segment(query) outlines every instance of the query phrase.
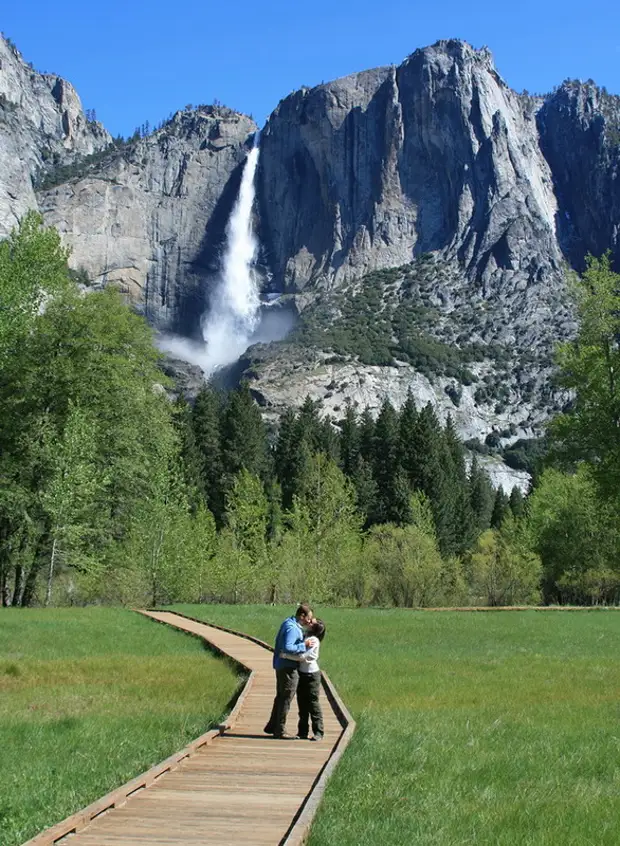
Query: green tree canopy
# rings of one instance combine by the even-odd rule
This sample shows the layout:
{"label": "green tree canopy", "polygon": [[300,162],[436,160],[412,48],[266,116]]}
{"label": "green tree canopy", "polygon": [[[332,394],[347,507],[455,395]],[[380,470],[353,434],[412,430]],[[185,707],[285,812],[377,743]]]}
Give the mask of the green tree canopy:
{"label": "green tree canopy", "polygon": [[570,461],[584,460],[590,463],[601,490],[607,496],[617,498],[620,493],[620,275],[612,271],[610,255],[606,254],[600,258],[588,257],[586,270],[581,278],[575,276],[573,287],[579,319],[579,331],[575,340],[559,346],[558,359],[563,384],[575,394],[573,409],[553,419],[550,429],[557,454]]}

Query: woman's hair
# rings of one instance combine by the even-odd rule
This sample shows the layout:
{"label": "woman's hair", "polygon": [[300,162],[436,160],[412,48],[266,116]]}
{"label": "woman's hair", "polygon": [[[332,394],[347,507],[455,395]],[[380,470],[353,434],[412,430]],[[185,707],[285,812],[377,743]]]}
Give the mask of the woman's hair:
{"label": "woman's hair", "polygon": [[314,636],[320,641],[322,641],[324,637],[326,632],[326,628],[325,623],[321,620],[315,619],[309,628],[308,633],[309,635]]}

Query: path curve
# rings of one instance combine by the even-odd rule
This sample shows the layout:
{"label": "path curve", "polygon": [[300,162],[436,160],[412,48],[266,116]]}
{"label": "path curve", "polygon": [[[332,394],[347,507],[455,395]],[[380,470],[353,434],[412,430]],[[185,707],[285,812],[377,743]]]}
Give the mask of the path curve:
{"label": "path curve", "polygon": [[[220,729],[206,733],[173,756],[74,815],[33,838],[23,846],[51,846],[60,842],[77,846],[197,846],[201,844],[269,846],[300,846],[305,840],[327,780],[356,726],[325,673],[323,677],[322,704],[325,720],[325,737],[323,742],[274,740],[261,732],[269,714],[275,690],[271,647],[255,638],[171,612],[143,610],[143,615],[199,637],[250,671],[248,680],[232,711]],[[289,729],[294,734],[295,708],[291,710]]]}

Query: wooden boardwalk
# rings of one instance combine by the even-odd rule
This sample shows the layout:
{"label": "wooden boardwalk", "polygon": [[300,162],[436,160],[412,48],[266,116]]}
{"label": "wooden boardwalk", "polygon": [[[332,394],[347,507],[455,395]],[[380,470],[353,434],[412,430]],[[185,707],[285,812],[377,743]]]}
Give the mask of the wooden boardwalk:
{"label": "wooden boardwalk", "polygon": [[[275,740],[262,732],[269,715],[275,690],[272,655],[268,647],[257,640],[169,612],[149,611],[143,613],[154,619],[199,636],[249,670],[249,679],[225,725],[199,738],[183,750],[87,808],[32,839],[24,846],[49,846],[61,842],[75,846],[193,846],[200,844],[292,846],[303,843],[326,781],[354,730],[354,723],[325,675],[321,700],[325,719],[325,736],[322,742]],[[296,733],[296,708],[293,703],[287,730]]]}

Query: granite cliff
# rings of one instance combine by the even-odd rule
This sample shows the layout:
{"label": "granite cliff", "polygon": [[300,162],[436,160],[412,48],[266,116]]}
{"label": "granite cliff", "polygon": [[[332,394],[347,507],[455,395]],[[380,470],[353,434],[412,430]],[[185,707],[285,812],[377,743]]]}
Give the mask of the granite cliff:
{"label": "granite cliff", "polygon": [[227,217],[237,190],[240,164],[245,159],[246,145],[257,128],[252,119],[221,106],[209,106],[178,112],[159,129],[146,137],[115,144],[102,125],[85,114],[73,86],[56,75],[39,73],[26,63],[15,46],[0,35],[0,237],[5,236],[29,207],[41,210],[47,223],[56,226],[72,251],[71,262],[93,285],[116,283],[157,326],[192,332],[205,305],[203,279],[217,271],[217,256]]}
{"label": "granite cliff", "polygon": [[[620,263],[620,99],[589,82],[565,82],[546,97],[514,92],[499,75],[490,53],[451,39],[417,51],[397,67],[377,68],[294,93],[279,103],[262,131],[256,209],[265,290],[284,295],[282,303],[300,317],[292,342],[251,349],[242,362],[266,411],[276,413],[284,402],[300,402],[310,389],[335,415],[346,399],[376,406],[386,394],[399,403],[409,385],[421,400],[431,400],[441,414],[454,413],[463,436],[484,438],[501,432],[505,441],[535,434],[547,414],[567,399],[549,385],[553,343],[575,330],[565,286],[566,268],[582,268],[585,254],[610,249]],[[119,284],[157,327],[193,334],[217,270],[225,223],[238,187],[241,166],[256,126],[250,118],[217,105],[179,112],[149,136],[116,146],[100,124],[86,118],[72,86],[56,77],[32,71],[9,43],[0,41],[0,235],[29,207],[38,207],[73,249],[72,262],[95,284]]]}
{"label": "granite cliff", "polygon": [[100,162],[87,168],[80,177],[39,192],[38,203],[47,223],[55,225],[71,249],[73,266],[83,268],[92,284],[117,284],[146,315],[155,326],[189,334],[195,332],[205,305],[205,280],[217,274],[219,252],[227,220],[238,189],[241,167],[246,155],[246,144],[257,128],[252,119],[220,106],[207,106],[177,113],[156,132],[113,150]]}
{"label": "granite cliff", "polygon": [[308,390],[337,412],[346,400],[377,407],[386,394],[399,403],[410,385],[420,402],[430,400],[443,418],[450,411],[462,435],[506,443],[539,433],[545,418],[569,399],[551,385],[554,343],[576,329],[565,285],[567,268],[582,269],[585,254],[610,249],[620,264],[620,100],[590,82],[566,82],[545,97],[514,93],[498,73],[488,49],[476,50],[461,41],[443,41],[415,52],[399,67],[378,68],[295,93],[281,101],[264,128],[258,189],[261,237],[274,289],[287,291],[302,313],[294,341],[318,351],[308,358],[281,346],[248,352],[248,368],[268,409]]}
{"label": "granite cliff", "polygon": [[53,74],[40,74],[25,62],[16,47],[0,35],[0,237],[5,236],[28,209],[37,207],[35,188],[39,177],[47,168],[70,164],[77,159],[105,149],[113,140],[100,123],[86,118],[79,98],[71,84]]}

